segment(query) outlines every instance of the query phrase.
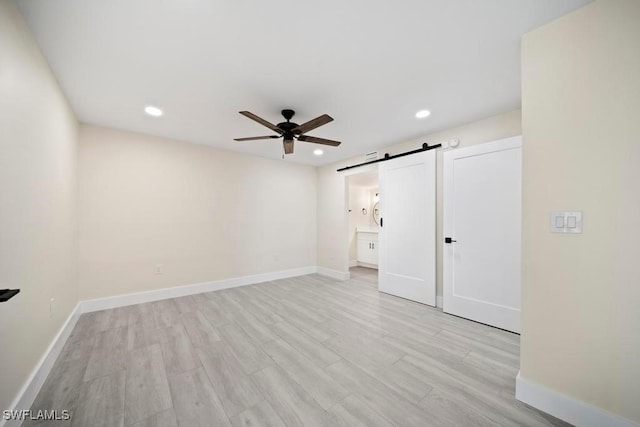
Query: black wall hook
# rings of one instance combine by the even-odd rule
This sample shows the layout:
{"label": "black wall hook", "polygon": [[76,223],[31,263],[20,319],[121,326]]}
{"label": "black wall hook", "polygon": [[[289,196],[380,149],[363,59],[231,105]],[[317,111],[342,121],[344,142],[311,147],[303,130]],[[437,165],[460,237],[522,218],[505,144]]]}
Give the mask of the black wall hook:
{"label": "black wall hook", "polygon": [[20,292],[20,289],[12,289],[14,290],[8,289],[4,289],[0,290],[0,302],[4,302],[7,301]]}

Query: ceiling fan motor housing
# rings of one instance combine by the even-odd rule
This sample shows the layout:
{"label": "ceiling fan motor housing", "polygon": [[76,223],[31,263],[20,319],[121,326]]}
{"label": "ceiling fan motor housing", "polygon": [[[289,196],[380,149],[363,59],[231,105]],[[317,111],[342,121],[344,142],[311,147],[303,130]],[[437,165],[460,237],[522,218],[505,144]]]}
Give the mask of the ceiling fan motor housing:
{"label": "ceiling fan motor housing", "polygon": [[289,121],[295,115],[295,111],[290,109],[285,109],[281,111],[281,113],[286,120]]}
{"label": "ceiling fan motor housing", "polygon": [[293,122],[290,122],[291,118],[295,115],[294,111],[289,109],[285,109],[281,111],[283,117],[288,121],[280,123],[276,125],[279,129],[283,131],[283,135],[285,138],[285,140],[292,140],[294,135],[293,129],[297,128],[299,125]]}

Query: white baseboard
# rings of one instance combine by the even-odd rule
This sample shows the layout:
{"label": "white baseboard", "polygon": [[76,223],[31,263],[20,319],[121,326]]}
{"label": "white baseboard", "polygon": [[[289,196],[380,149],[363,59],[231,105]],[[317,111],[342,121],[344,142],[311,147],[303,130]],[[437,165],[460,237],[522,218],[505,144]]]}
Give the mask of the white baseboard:
{"label": "white baseboard", "polygon": [[371,264],[363,262],[359,262],[358,260],[357,265],[359,266],[367,268],[376,269],[376,270],[378,269],[378,265],[376,264]]}
{"label": "white baseboard", "polygon": [[[63,325],[33,370],[31,374],[17,395],[9,409],[23,410],[24,409],[30,409],[41,388],[50,372],[55,362],[66,342],[77,322],[81,314],[81,305],[79,302],[71,312]],[[20,426],[22,422],[21,420],[0,420],[0,426]]]}
{"label": "white baseboard", "polygon": [[518,373],[516,380],[516,398],[521,401],[531,406],[554,416],[573,425],[581,427],[598,427],[602,426],[615,427],[638,427],[640,425],[629,420],[555,391],[530,381],[524,378]]}
{"label": "white baseboard", "polygon": [[316,272],[321,275],[336,279],[341,281],[345,281],[350,279],[350,274],[347,270],[347,272],[343,272],[322,267],[318,266],[317,268],[316,266]]}
{"label": "white baseboard", "polygon": [[436,298],[436,307],[439,308],[443,308],[443,296],[437,295]]}
{"label": "white baseboard", "polygon": [[81,305],[83,313],[96,311],[161,300],[219,290],[248,285],[270,281],[316,273],[316,267],[314,266],[300,268],[240,277],[221,280],[154,290],[143,292],[120,295],[103,298],[82,301]]}
{"label": "white baseboard", "polygon": [[350,260],[349,263],[349,268],[355,267],[358,266],[358,261],[356,260]]}

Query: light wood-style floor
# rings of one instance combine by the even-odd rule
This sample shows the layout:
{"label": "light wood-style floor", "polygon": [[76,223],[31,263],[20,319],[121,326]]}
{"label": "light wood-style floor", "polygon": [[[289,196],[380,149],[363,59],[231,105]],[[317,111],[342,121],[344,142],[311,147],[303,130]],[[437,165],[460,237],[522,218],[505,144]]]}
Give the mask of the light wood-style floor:
{"label": "light wood-style floor", "polygon": [[56,425],[89,426],[230,426],[340,426],[513,426],[562,425],[560,421],[522,404],[513,397],[519,354],[519,336],[455,317],[432,308],[377,292],[377,271],[355,267],[350,281],[340,282],[317,275],[313,275],[86,314],[82,316],[31,409],[70,409],[72,421],[52,423]]}

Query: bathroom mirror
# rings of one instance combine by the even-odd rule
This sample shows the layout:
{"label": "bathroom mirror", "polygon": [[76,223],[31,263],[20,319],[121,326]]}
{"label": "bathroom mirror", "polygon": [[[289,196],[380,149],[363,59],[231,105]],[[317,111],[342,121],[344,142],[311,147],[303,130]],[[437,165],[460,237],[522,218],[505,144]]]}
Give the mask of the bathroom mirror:
{"label": "bathroom mirror", "polygon": [[374,204],[372,211],[372,215],[374,220],[377,225],[379,225],[379,202],[378,202]]}

